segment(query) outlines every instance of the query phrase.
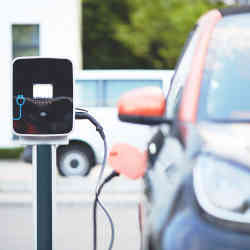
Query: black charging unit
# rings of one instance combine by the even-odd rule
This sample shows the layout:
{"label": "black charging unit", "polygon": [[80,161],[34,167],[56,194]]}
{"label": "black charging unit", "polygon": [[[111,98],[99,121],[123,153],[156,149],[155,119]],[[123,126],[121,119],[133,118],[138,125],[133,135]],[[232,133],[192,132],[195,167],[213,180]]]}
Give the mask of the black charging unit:
{"label": "black charging unit", "polygon": [[54,246],[53,236],[55,232],[55,224],[54,220],[55,216],[56,172],[56,148],[58,144],[68,144],[68,135],[73,129],[75,116],[73,99],[74,91],[74,87],[73,69],[71,61],[67,59],[57,58],[25,57],[27,58],[17,58],[13,63],[13,70],[12,74],[13,84],[13,90],[12,94],[13,104],[13,114],[12,118],[13,128],[13,133],[19,137],[21,143],[25,145],[33,145],[33,200],[34,222],[34,250],[50,250],[55,249]]}
{"label": "black charging unit", "polygon": [[37,58],[19,58],[14,61],[13,66],[13,127],[15,134],[23,136],[56,136],[65,135],[71,132],[73,127],[73,117],[74,113],[73,104],[73,76],[72,63],[67,59]]}

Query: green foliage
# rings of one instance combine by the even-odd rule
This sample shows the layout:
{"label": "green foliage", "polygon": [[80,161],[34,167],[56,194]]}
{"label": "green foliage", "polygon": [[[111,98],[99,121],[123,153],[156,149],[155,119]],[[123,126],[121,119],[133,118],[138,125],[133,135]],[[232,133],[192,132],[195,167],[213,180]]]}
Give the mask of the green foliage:
{"label": "green foliage", "polygon": [[23,151],[24,149],[21,147],[17,147],[19,148],[1,148],[0,151],[0,159],[18,159]]}
{"label": "green foliage", "polygon": [[130,8],[129,19],[129,23],[122,23],[116,24],[116,38],[129,47],[134,54],[151,62],[154,68],[173,68],[189,33],[192,29],[200,16],[204,13],[213,8],[222,6],[222,3],[211,4],[211,2],[204,0],[156,0],[152,1],[138,0],[126,0]]}
{"label": "green foliage", "polygon": [[173,68],[175,65],[188,34],[201,15],[210,9],[217,7],[222,7],[221,3],[214,4],[207,0],[107,0],[103,1],[97,0],[83,0],[83,42],[84,68],[100,69],[121,68]]}
{"label": "green foliage", "polygon": [[83,38],[83,64],[85,69],[108,69],[131,68],[135,68],[139,65],[146,68],[149,67],[142,59],[137,57],[134,53],[121,42],[115,38],[115,24],[120,23],[128,24],[128,14],[129,10],[126,2],[119,0],[107,0],[103,1],[97,0],[82,0],[83,14],[83,18],[82,22],[83,32],[82,30]]}

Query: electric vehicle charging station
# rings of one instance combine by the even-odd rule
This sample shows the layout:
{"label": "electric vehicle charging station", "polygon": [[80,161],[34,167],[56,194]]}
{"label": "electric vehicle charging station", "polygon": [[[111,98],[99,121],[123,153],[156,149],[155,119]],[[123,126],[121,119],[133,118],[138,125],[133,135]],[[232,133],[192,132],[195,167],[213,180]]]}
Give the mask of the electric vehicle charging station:
{"label": "electric vehicle charging station", "polygon": [[56,145],[68,144],[68,135],[73,129],[75,117],[73,98],[74,92],[73,68],[70,60],[66,59],[54,58],[27,57],[14,59],[12,77],[13,87],[12,95],[13,103],[13,115],[12,117],[13,131],[19,138],[21,144],[28,145],[33,145],[33,202],[34,224],[34,241],[33,250],[50,250],[55,249],[55,245],[53,241],[55,232],[55,212],[56,200],[55,196],[56,192]]}
{"label": "electric vehicle charging station", "polygon": [[72,63],[68,59],[33,57],[16,58],[13,63],[13,86],[12,97],[13,101],[12,114],[13,133],[18,136],[21,144],[28,145],[33,145],[33,196],[34,232],[33,236],[34,240],[33,247],[34,250],[55,250],[55,244],[54,240],[55,230],[56,186],[56,149],[57,145],[68,144],[68,135],[74,129],[74,119],[87,119],[93,124],[103,141],[104,145],[104,156],[95,190],[95,198],[93,204],[93,249],[97,250],[97,206],[103,210],[109,221],[111,228],[111,237],[109,248],[111,250],[113,246],[114,238],[114,226],[111,217],[99,198],[101,192],[104,185],[120,173],[114,171],[102,181],[102,179],[108,155],[106,137],[102,126],[87,110],[80,108],[76,108],[77,112],[75,112],[74,101],[74,84]]}

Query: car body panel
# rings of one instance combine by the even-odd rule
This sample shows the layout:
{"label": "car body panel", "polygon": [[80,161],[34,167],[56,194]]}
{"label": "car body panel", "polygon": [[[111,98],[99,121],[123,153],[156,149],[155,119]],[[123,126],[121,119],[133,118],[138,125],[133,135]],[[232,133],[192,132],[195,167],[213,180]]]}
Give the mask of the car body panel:
{"label": "car body panel", "polygon": [[187,79],[187,82],[183,91],[183,95],[182,99],[179,113],[179,117],[180,121],[191,122],[195,122],[197,114],[198,104],[199,98],[200,88],[207,52],[208,46],[211,36],[216,24],[219,22],[222,17],[220,11],[214,10],[203,16],[200,20],[198,24],[197,32],[199,33],[199,41],[197,44],[193,57],[191,66],[190,73]]}

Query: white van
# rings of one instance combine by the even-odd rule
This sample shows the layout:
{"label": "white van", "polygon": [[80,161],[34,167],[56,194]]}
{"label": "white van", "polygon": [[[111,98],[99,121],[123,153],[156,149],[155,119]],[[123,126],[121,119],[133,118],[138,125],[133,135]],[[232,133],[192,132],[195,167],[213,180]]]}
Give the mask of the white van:
{"label": "white van", "polygon": [[[126,142],[137,147],[142,150],[144,150],[151,134],[151,129],[147,126],[142,126],[120,122],[117,115],[116,105],[119,98],[122,94],[130,90],[147,86],[157,86],[161,87],[166,95],[168,90],[172,76],[175,71],[169,70],[83,70],[76,75],[76,87],[75,91],[76,99],[76,106],[85,109],[97,119],[102,125],[106,134],[107,141],[109,149],[114,144],[120,142]],[[70,136],[70,140],[69,145],[58,147],[58,167],[59,173],[63,176],[70,176],[75,175],[86,176],[93,166],[101,163],[103,156],[103,142],[92,124],[87,120],[76,120],[74,132]]]}

